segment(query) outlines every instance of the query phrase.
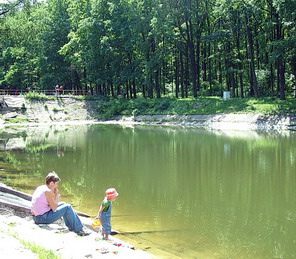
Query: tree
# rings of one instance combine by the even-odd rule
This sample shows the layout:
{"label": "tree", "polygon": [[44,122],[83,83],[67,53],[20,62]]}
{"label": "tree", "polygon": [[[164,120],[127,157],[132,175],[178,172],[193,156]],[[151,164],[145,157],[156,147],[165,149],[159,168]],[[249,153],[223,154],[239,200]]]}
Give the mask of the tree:
{"label": "tree", "polygon": [[70,30],[70,23],[67,11],[68,5],[67,0],[48,0],[47,8],[44,11],[47,16],[43,21],[43,25],[45,29],[42,33],[38,35],[40,51],[39,67],[40,71],[40,85],[46,89],[52,89],[55,84],[64,85],[64,89],[79,88],[79,80],[73,80],[73,74],[70,65],[59,52],[62,47],[66,44],[68,40],[67,36]]}
{"label": "tree", "polygon": [[50,0],[40,2],[33,0],[19,0],[10,5],[0,5],[0,52],[0,82],[3,87],[33,89],[50,89],[56,84],[64,85],[66,89],[84,90],[101,95],[116,97],[136,98],[140,95],[151,98],[173,94],[177,97],[196,97],[200,95],[221,95],[224,90],[231,91],[233,97],[253,96],[257,98],[261,96],[277,96],[284,100],[296,87],[295,11],[295,0],[259,0],[255,2],[242,0],[209,0],[171,0],[167,1],[153,0],[149,1],[137,0]]}

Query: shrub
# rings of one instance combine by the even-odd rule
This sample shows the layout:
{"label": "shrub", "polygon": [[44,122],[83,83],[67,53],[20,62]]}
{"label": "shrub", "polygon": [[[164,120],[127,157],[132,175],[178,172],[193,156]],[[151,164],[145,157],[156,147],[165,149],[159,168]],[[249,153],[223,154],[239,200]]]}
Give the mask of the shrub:
{"label": "shrub", "polygon": [[98,110],[100,114],[100,119],[110,119],[117,115],[145,115],[168,114],[176,114],[180,115],[193,114],[203,115],[208,114],[231,113],[251,113],[274,114],[296,113],[296,98],[291,98],[284,101],[271,99],[272,98],[262,98],[258,99],[252,98],[233,98],[226,100],[216,97],[201,97],[196,98],[179,99],[173,98],[149,99],[142,98],[134,99],[103,99],[99,101]]}
{"label": "shrub", "polygon": [[25,98],[29,100],[49,100],[54,98],[44,95],[46,94],[35,92],[36,91],[31,91],[25,94],[24,95]]}

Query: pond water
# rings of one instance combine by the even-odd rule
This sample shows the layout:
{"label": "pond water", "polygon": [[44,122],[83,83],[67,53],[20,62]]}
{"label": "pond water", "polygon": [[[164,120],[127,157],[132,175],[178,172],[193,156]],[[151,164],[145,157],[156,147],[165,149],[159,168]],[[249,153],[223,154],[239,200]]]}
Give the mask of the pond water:
{"label": "pond water", "polygon": [[142,126],[128,127],[112,125],[88,125],[64,126],[50,127],[6,128],[0,135],[0,181],[31,194],[37,185],[43,184],[45,175],[50,171],[55,170],[61,178],[60,189],[63,199],[73,204],[77,210],[96,215],[106,189],[114,186],[120,195],[113,205],[112,227],[124,233],[119,238],[132,238],[145,245],[147,251],[163,258],[296,258],[296,132],[287,132],[280,134],[268,134],[253,132],[215,132],[193,129]]}

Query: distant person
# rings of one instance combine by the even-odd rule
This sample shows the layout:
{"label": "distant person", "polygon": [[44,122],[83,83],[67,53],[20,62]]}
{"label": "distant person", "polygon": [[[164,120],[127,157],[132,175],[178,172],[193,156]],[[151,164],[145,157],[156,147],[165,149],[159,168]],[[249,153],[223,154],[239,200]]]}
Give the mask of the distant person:
{"label": "distant person", "polygon": [[85,236],[90,234],[83,225],[79,217],[71,205],[64,202],[59,202],[61,198],[58,190],[58,186],[60,179],[57,174],[53,171],[47,175],[45,180],[46,184],[38,187],[35,191],[32,197],[31,208],[31,212],[33,216],[33,219],[36,224],[50,224],[63,217],[65,223],[69,230],[74,232],[81,236]]}
{"label": "distant person", "polygon": [[114,201],[119,194],[117,192],[114,188],[110,188],[106,190],[106,195],[103,201],[102,202],[97,216],[96,219],[100,219],[102,226],[102,236],[104,240],[108,240],[111,232],[111,223],[112,205],[112,201]]}
{"label": "distant person", "polygon": [[59,93],[62,94],[63,94],[63,86],[60,86],[59,89]]}
{"label": "distant person", "polygon": [[59,94],[59,92],[60,88],[58,84],[55,86],[55,93],[57,97]]}

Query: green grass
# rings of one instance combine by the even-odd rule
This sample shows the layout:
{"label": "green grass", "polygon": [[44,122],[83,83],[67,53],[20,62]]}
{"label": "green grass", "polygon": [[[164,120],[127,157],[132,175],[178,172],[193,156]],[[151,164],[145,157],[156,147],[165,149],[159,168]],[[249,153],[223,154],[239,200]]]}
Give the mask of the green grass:
{"label": "green grass", "polygon": [[36,100],[40,101],[45,100],[53,100],[54,98],[55,97],[51,97],[46,95],[42,93],[40,93],[33,91],[31,91],[25,94],[24,95],[25,98],[29,100]]}
{"label": "green grass", "polygon": [[35,244],[35,243],[22,240],[19,239],[19,240],[26,248],[31,250],[34,253],[38,255],[39,259],[59,259],[62,257],[57,256],[53,251],[49,250],[46,249],[42,247]]}
{"label": "green grass", "polygon": [[63,109],[61,108],[53,108],[53,112],[56,113],[63,111]]}
{"label": "green grass", "polygon": [[125,99],[102,99],[99,101],[98,110],[100,113],[100,119],[108,119],[118,115],[124,115],[128,116],[137,115],[155,115],[159,114],[166,115],[203,115],[227,113],[249,113],[272,114],[296,114],[296,99],[288,99],[283,101],[278,99],[268,98],[255,99],[253,98],[236,98],[224,100],[217,97],[201,97],[199,98],[178,99],[174,98],[148,99],[141,98],[129,100]]}
{"label": "green grass", "polygon": [[79,100],[98,100],[99,98],[98,96],[92,95],[82,95],[78,96],[72,96],[74,99]]}
{"label": "green grass", "polygon": [[14,124],[21,123],[19,124],[23,123],[27,123],[28,121],[28,119],[26,118],[10,118],[12,119],[8,119],[7,122],[8,123],[16,123]]}
{"label": "green grass", "polygon": [[20,238],[19,238],[17,234],[12,232],[13,231],[7,231],[6,233],[11,236],[18,240],[20,243],[24,245],[24,247],[30,250],[34,253],[37,254],[39,259],[49,259],[47,258],[54,259],[61,259],[61,257],[56,255],[53,251],[45,249],[46,248],[37,245],[33,242],[26,241]]}
{"label": "green grass", "polygon": [[[31,91],[23,95],[26,99],[31,100],[39,101],[54,100],[60,97],[58,96],[49,96],[42,93],[40,93],[35,91]],[[66,94],[62,96],[65,96],[70,97],[75,99],[78,100],[98,100],[99,98],[98,96],[92,95],[78,95],[78,96],[70,94]]]}

